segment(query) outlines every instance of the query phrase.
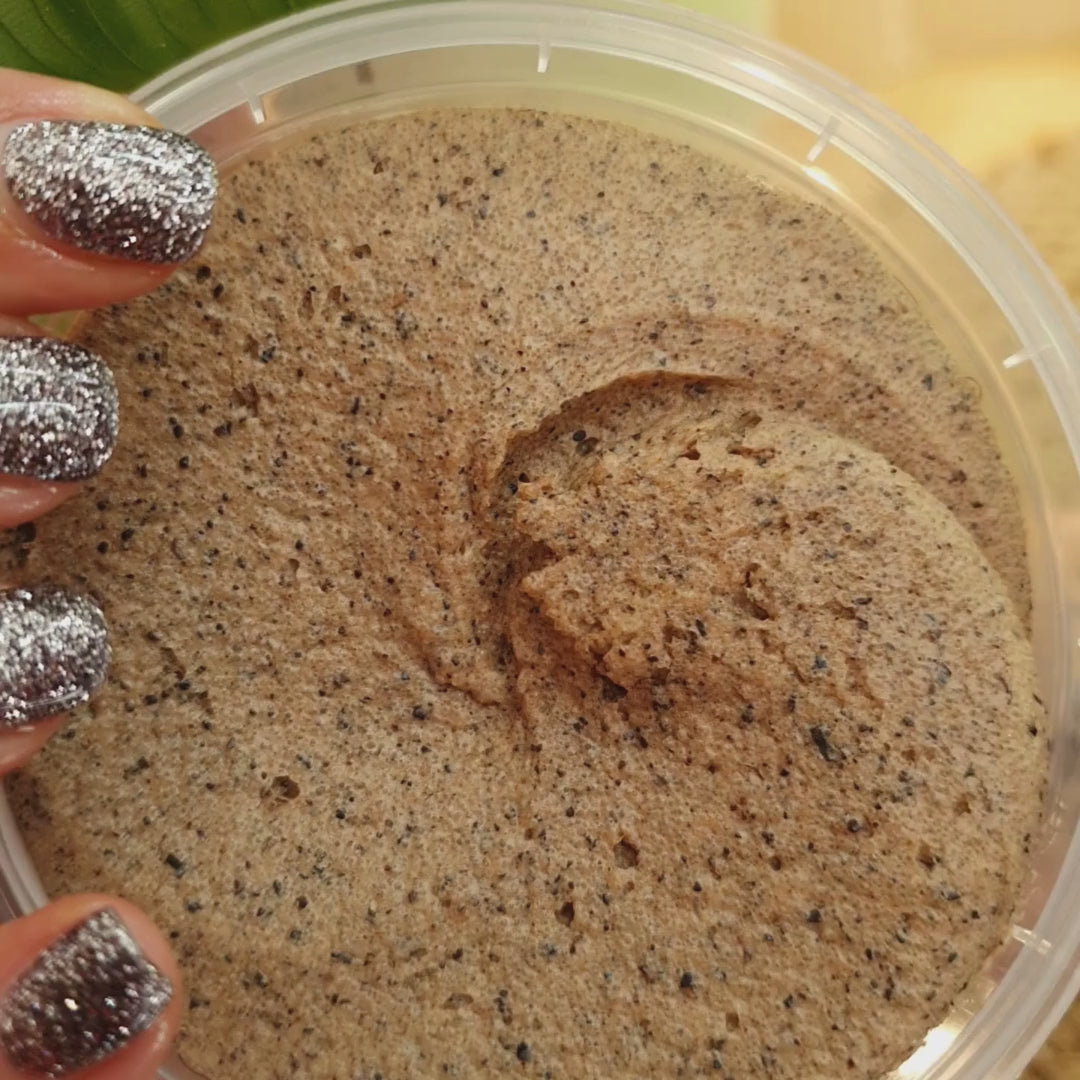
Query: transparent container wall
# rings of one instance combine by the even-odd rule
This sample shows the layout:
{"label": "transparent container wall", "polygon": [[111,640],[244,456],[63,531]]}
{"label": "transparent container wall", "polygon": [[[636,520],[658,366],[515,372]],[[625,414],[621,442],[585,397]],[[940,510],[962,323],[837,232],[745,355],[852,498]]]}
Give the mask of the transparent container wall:
{"label": "transparent container wall", "polygon": [[[1054,728],[1046,823],[1034,847],[1031,880],[1011,938],[987,964],[947,1020],[895,1075],[898,1080],[979,1080],[1015,1077],[1070,1002],[1080,942],[1074,898],[1080,891],[1080,842],[1074,841],[1080,810],[1080,560],[1069,559],[1080,537],[1080,485],[1074,452],[1080,432],[1080,336],[1072,312],[1030,252],[967,179],[894,118],[822,70],[740,32],[635,0],[611,0],[597,8],[567,2],[456,0],[430,4],[355,2],[291,19],[218,48],[154,82],[141,97],[166,125],[193,133],[224,165],[316,128],[433,105],[520,105],[614,119],[681,139],[840,211],[875,246],[934,324],[965,374],[975,382],[1020,486],[1028,528],[1035,601],[1034,625],[1041,680]],[[43,897],[0,804],[0,902],[25,911]]]}

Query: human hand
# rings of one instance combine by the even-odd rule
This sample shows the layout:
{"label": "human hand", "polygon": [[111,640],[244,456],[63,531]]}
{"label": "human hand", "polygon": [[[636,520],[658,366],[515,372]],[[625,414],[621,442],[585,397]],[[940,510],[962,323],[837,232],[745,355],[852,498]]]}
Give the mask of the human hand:
{"label": "human hand", "polygon": [[[210,221],[216,190],[215,169],[207,154],[184,137],[155,128],[149,116],[123,98],[88,86],[0,69],[0,529],[23,525],[60,504],[105,464],[116,440],[117,392],[105,361],[81,348],[48,338],[25,316],[99,306],[150,290],[198,249]],[[90,895],[64,898],[23,919],[0,926],[0,1080],[32,1076],[76,1076],[81,1080],[148,1080],[167,1054],[180,1017],[180,978],[165,938],[142,913],[121,899]],[[109,651],[104,617],[93,598],[43,584],[27,589],[0,589],[0,777],[25,763],[59,728],[63,713],[85,701],[105,680]]]}

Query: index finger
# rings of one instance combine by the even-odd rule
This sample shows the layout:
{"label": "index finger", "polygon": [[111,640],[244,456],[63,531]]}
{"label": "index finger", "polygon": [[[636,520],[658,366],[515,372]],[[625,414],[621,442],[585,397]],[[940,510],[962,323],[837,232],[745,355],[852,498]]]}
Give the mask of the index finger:
{"label": "index finger", "polygon": [[216,175],[211,157],[187,137],[158,128],[151,117],[123,97],[90,86],[0,68],[0,312],[17,315],[99,306],[150,290],[197,250],[209,225],[216,192]]}

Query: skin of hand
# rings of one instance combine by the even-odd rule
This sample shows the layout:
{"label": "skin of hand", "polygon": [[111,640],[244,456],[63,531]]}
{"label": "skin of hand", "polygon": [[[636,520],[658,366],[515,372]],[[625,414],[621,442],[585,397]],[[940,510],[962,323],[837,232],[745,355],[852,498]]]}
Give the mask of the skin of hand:
{"label": "skin of hand", "polygon": [[[105,462],[115,439],[117,404],[107,358],[49,340],[27,316],[94,307],[150,291],[197,250],[211,218],[217,178],[210,156],[184,137],[159,129],[151,117],[125,99],[94,87],[0,69],[0,528],[13,528],[56,508]],[[81,1080],[148,1080],[167,1057],[180,1020],[182,994],[178,967],[163,936],[141,912],[118,897],[87,895],[60,899],[25,918],[0,926],[0,1080],[37,1076],[73,1076]],[[65,711],[85,700],[105,678],[109,650],[104,617],[94,603],[46,585],[20,591],[0,585],[0,777],[22,765],[59,729]]]}

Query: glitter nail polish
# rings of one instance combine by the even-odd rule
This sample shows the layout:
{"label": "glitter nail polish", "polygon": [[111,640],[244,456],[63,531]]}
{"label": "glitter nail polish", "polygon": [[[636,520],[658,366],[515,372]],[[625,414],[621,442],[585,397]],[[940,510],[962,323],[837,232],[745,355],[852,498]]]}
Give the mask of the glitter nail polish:
{"label": "glitter nail polish", "polygon": [[36,121],[15,126],[6,141],[0,166],[13,199],[54,239],[94,253],[153,263],[184,262],[197,251],[210,223],[217,187],[215,163],[203,149],[185,136],[163,129],[98,122]]}
{"label": "glitter nail polish", "polygon": [[26,337],[0,337],[0,472],[48,481],[84,479],[95,474],[109,457],[115,444],[118,422],[117,392],[112,374],[102,360],[77,345],[46,338]]}
{"label": "glitter nail polish", "polygon": [[87,700],[104,682],[110,657],[105,620],[100,608],[88,597],[55,586],[41,585],[0,591],[0,729],[20,727],[73,708]]}
{"label": "glitter nail polish", "polygon": [[115,912],[106,908],[89,917],[51,945],[14,984],[0,1002],[0,1045],[14,1069],[36,1076],[60,1077],[102,1061],[152,1025],[172,998],[172,986],[168,979],[147,959]]}

